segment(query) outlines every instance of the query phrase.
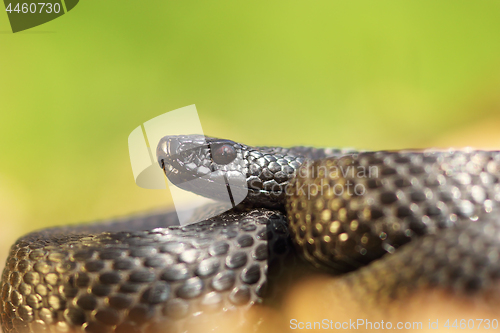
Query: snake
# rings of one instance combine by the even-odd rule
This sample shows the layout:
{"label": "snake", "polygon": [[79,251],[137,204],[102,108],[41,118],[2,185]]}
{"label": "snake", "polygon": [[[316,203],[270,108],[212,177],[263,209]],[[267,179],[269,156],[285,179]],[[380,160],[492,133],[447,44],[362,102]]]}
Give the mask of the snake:
{"label": "snake", "polygon": [[[325,272],[334,277],[362,303],[378,305],[402,298],[425,288],[446,290],[457,295],[497,295],[500,276],[500,152],[468,149],[376,151],[305,147],[253,147],[229,140],[197,135],[179,135],[162,137],[156,149],[158,163],[171,183],[181,188],[212,199],[225,200],[232,192],[230,209],[215,213],[208,209],[201,209],[202,215],[192,223],[180,226],[176,212],[152,212],[73,226],[56,227],[32,232],[18,239],[11,247],[1,281],[0,322],[4,332],[60,332],[81,331],[98,333],[187,332],[209,320],[216,321],[229,314],[245,315],[250,309],[261,306],[277,306],[295,272]],[[222,178],[224,191],[213,190]],[[239,192],[246,194],[236,201]]]}

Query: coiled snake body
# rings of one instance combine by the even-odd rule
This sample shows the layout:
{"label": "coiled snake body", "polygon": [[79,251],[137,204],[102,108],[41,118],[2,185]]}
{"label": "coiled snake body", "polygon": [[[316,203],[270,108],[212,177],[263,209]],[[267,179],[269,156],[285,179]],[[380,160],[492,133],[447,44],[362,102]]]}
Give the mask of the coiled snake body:
{"label": "coiled snake body", "polygon": [[[336,274],[345,274],[341,279],[346,287],[354,290],[357,298],[380,302],[398,298],[425,287],[446,289],[458,294],[495,293],[500,275],[500,225],[498,207],[500,200],[500,153],[485,151],[436,151],[358,152],[346,150],[306,148],[252,147],[226,140],[190,135],[163,138],[157,148],[158,161],[173,184],[208,197],[217,196],[211,188],[212,177],[223,175],[229,180],[243,177],[249,194],[237,207],[229,211],[183,227],[179,226],[175,213],[153,214],[87,225],[42,230],[23,236],[12,247],[3,273],[0,308],[2,329],[6,332],[70,331],[103,332],[120,332],[188,331],[192,325],[230,313],[245,312],[250,306],[271,300],[287,278],[287,268],[298,264],[297,255],[321,269]],[[189,180],[204,178],[193,188]]]}

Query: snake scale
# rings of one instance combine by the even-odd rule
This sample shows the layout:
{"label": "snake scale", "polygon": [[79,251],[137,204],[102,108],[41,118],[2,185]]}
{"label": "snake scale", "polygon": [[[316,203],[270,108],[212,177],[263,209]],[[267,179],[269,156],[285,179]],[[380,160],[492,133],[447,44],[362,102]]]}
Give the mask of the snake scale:
{"label": "snake scale", "polygon": [[[424,288],[441,288],[456,294],[476,295],[481,294],[495,295],[500,277],[500,156],[499,152],[470,150],[357,152],[352,150],[307,148],[252,147],[231,141],[195,135],[163,137],[157,148],[157,160],[172,183],[203,196],[214,197],[210,186],[212,175],[222,175],[228,179],[243,177],[249,195],[234,209],[186,226],[179,226],[175,212],[143,215],[90,224],[47,229],[31,233],[19,239],[12,247],[2,277],[0,310],[3,332],[67,332],[80,331],[100,333],[185,332],[194,324],[202,324],[208,318],[222,318],[227,313],[246,313],[251,306],[273,302],[294,268],[306,264],[339,276],[345,287],[354,290],[354,298],[375,300],[376,304],[400,298]],[[195,187],[189,185],[190,181],[202,177],[205,181]]]}

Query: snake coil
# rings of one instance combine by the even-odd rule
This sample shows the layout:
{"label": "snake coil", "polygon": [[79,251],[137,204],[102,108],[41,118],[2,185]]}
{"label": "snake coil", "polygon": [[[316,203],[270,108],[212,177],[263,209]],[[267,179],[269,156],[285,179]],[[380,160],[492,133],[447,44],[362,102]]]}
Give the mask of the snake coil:
{"label": "snake coil", "polygon": [[[157,149],[159,164],[173,183],[201,195],[212,196],[210,172],[228,177],[243,175],[249,193],[243,202],[232,210],[190,225],[180,227],[175,213],[150,214],[85,225],[49,229],[33,232],[19,239],[11,248],[2,277],[0,309],[3,332],[67,332],[71,331],[132,333],[163,331],[182,332],[229,313],[245,313],[249,307],[272,300],[290,272],[286,269],[300,264],[298,257],[334,274],[344,274],[341,279],[360,299],[380,302],[398,298],[424,287],[443,288],[458,293],[496,293],[500,272],[500,153],[485,151],[433,151],[359,152],[348,150],[307,148],[252,147],[226,140],[191,135],[162,138]],[[189,187],[189,180],[205,176],[206,181],[195,188]]]}

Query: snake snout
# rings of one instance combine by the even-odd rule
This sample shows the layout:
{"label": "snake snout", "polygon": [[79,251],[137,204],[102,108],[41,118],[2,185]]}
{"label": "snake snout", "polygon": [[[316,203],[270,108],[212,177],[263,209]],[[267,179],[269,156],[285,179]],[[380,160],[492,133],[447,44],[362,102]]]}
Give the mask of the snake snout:
{"label": "snake snout", "polygon": [[188,136],[166,136],[159,140],[156,152],[158,164],[164,169],[169,165],[171,170],[174,167],[178,168],[182,167],[189,162],[190,156],[194,154],[197,150],[202,149],[207,146],[205,136],[199,135],[190,135]]}
{"label": "snake snout", "polygon": [[207,141],[211,139],[202,135],[180,135],[178,136],[166,136],[161,139],[158,144],[156,153],[158,162],[168,179],[174,184],[181,188],[186,187],[182,183],[198,180],[202,177],[210,173],[212,166],[210,147]]}
{"label": "snake snout", "polygon": [[160,140],[156,150],[157,160],[160,166],[165,170],[165,164],[171,160],[173,155],[172,152],[177,152],[179,145],[178,139],[177,141],[175,137],[170,137],[166,136]]}

